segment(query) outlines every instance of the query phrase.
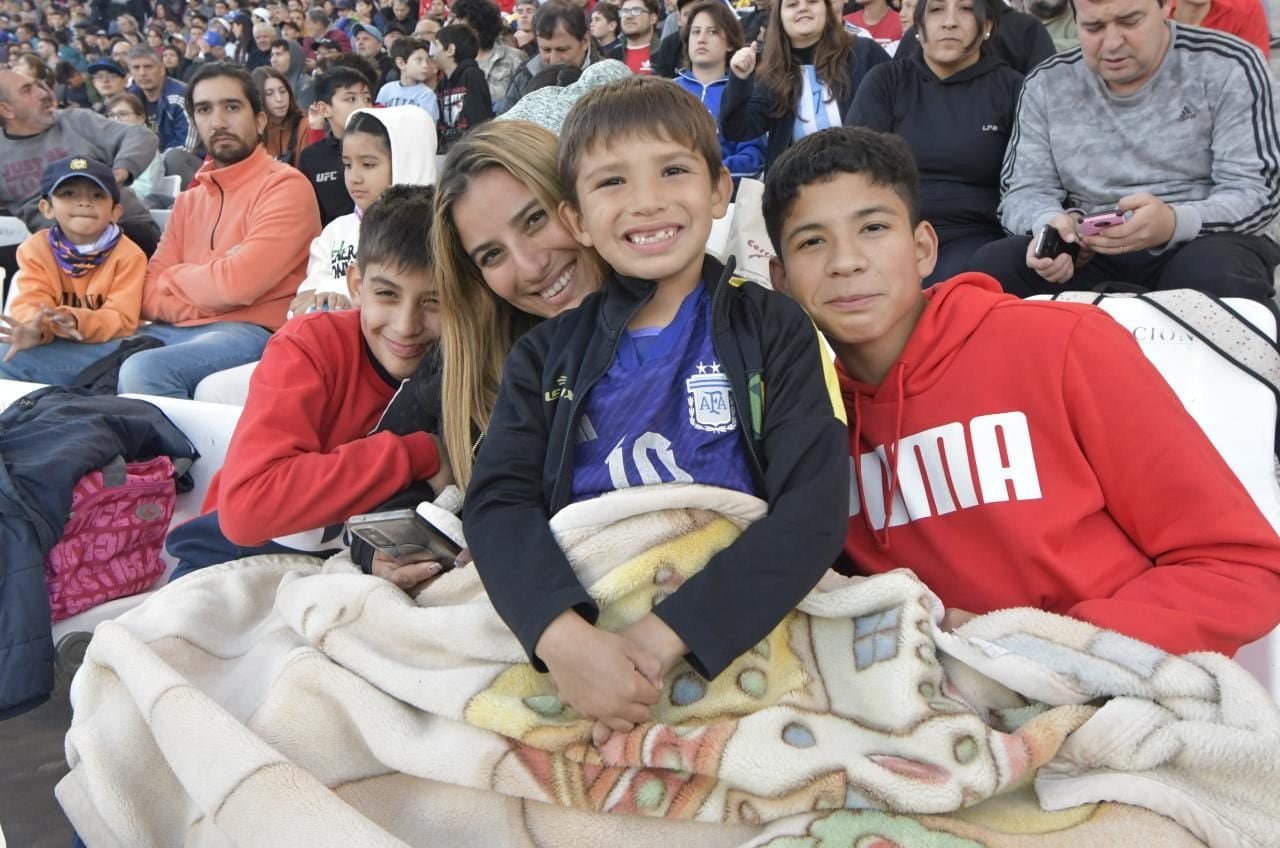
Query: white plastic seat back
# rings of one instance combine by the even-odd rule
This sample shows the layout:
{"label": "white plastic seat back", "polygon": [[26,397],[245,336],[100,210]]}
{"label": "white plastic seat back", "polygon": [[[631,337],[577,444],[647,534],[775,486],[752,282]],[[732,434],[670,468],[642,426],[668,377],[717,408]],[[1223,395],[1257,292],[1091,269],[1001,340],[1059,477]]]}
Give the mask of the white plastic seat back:
{"label": "white plastic seat back", "polygon": [[158,178],[153,187],[152,193],[172,198],[176,198],[181,190],[181,177],[178,175],[169,175]]}
{"label": "white plastic seat back", "polygon": [[[1280,485],[1276,479],[1275,450],[1277,403],[1271,389],[1229,361],[1160,310],[1134,297],[1107,297],[1097,304],[1133,334],[1146,356],[1159,371],[1250,494],[1264,516],[1280,533]],[[1267,638],[1243,648],[1236,658],[1280,700],[1280,627]],[[1274,341],[1277,331],[1274,315],[1263,303],[1231,297],[1223,301]]]}
{"label": "white plastic seat back", "polygon": [[20,244],[28,238],[31,234],[24,221],[19,218],[10,216],[0,216],[0,247],[6,247]]}

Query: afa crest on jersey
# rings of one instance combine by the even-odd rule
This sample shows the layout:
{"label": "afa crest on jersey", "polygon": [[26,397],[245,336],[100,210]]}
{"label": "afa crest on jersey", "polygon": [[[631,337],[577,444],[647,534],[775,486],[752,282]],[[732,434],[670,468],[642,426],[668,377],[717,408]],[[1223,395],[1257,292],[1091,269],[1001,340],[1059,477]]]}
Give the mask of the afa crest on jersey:
{"label": "afa crest on jersey", "polygon": [[719,362],[712,361],[709,365],[699,362],[695,373],[690,375],[686,380],[689,421],[692,427],[702,431],[718,433],[728,432],[736,427],[729,377],[722,372]]}

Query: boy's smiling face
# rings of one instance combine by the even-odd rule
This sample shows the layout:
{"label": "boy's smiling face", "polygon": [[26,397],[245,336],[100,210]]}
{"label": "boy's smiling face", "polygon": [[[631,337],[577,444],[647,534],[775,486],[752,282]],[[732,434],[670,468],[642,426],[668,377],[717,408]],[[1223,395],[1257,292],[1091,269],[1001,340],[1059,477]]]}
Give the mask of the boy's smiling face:
{"label": "boy's smiling face", "polygon": [[731,178],[722,165],[713,175],[703,157],[685,144],[659,136],[626,135],[598,141],[582,153],[576,177],[577,209],[567,202],[562,205],[561,215],[580,243],[594,248],[619,274],[662,282],[700,276],[703,256],[713,219],[724,216],[732,191]]}
{"label": "boy's smiling face", "polygon": [[358,302],[362,332],[375,358],[393,378],[403,380],[411,376],[431,345],[439,340],[441,329],[439,299],[432,271],[428,268],[409,270],[386,264],[369,262],[361,275],[353,262],[348,278],[353,301]]}
{"label": "boy's smiling face", "polygon": [[920,281],[934,270],[938,238],[927,221],[912,226],[906,204],[890,186],[873,183],[863,174],[840,172],[828,181],[803,185],[781,226],[781,243],[776,246],[780,259],[771,260],[770,268],[774,287],[790,295],[808,312],[853,376],[866,382],[877,383],[905,345],[925,304]]}
{"label": "boy's smiling face", "polygon": [[39,201],[42,214],[57,221],[66,237],[74,244],[82,245],[91,244],[97,240],[111,223],[116,223],[122,212],[122,207],[114,202],[109,194],[89,178],[66,179],[54,189],[50,196]]}

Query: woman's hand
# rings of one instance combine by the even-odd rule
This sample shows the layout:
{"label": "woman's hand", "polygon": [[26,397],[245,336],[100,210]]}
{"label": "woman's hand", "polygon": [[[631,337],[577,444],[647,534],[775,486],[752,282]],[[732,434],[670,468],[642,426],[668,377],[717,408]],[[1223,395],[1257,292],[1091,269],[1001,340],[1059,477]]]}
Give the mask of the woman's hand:
{"label": "woman's hand", "polygon": [[744,80],[748,79],[754,71],[756,66],[756,60],[757,40],[738,50],[730,60],[730,71],[738,78]]}
{"label": "woman's hand", "polygon": [[381,551],[375,551],[372,563],[372,573],[389,581],[410,595],[414,595],[442,573],[442,564],[431,554],[410,555],[400,562],[389,557]]}

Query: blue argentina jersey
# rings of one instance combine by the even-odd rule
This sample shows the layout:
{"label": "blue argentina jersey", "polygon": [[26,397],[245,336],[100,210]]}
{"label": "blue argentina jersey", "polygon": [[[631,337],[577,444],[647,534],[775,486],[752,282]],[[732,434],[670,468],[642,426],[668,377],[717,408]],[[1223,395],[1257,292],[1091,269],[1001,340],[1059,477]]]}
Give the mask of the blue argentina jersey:
{"label": "blue argentina jersey", "polygon": [[755,494],[742,443],[730,383],[712,348],[710,298],[703,283],[683,301],[673,321],[656,334],[644,331],[623,334],[616,359],[604,377],[590,388],[577,426],[572,501],[586,500],[616,489],[669,482],[695,482]]}

